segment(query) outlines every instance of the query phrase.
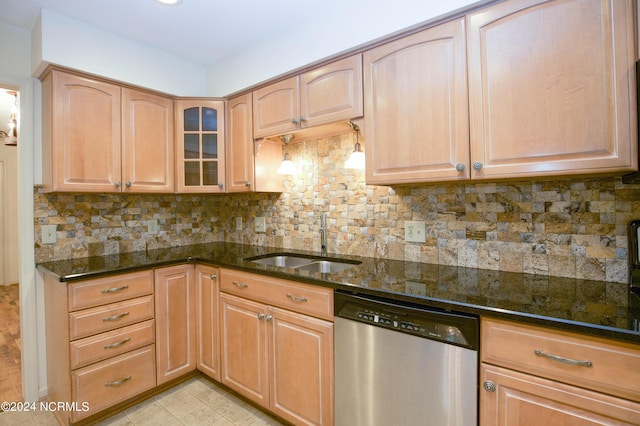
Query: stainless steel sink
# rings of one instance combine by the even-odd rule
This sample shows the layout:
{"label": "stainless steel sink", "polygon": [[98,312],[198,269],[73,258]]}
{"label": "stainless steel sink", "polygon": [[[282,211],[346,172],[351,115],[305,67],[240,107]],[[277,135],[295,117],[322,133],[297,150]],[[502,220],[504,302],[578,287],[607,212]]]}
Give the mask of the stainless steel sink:
{"label": "stainless steel sink", "polygon": [[336,273],[350,268],[361,263],[354,261],[344,261],[336,259],[330,259],[322,257],[307,257],[297,256],[293,254],[275,254],[244,259],[259,264],[290,268],[312,272],[329,273]]}
{"label": "stainless steel sink", "polygon": [[292,255],[273,255],[275,256],[264,257],[256,259],[250,258],[246,260],[265,265],[272,265],[282,267],[297,267],[303,265],[308,264],[313,261],[313,259],[304,257],[300,257]]}
{"label": "stainless steel sink", "polygon": [[318,260],[298,267],[295,269],[308,271],[312,272],[331,273],[336,273],[355,266],[355,264],[351,263],[342,262],[333,260],[330,261],[326,260]]}

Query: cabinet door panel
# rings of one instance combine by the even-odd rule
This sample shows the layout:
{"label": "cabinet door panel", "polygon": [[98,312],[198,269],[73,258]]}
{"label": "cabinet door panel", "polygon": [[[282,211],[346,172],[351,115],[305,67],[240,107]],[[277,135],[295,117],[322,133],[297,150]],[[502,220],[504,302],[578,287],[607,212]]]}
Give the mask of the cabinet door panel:
{"label": "cabinet door panel", "polygon": [[[257,90],[253,92],[254,137],[256,138],[275,135],[296,130],[300,112],[299,87],[299,77],[293,77]],[[296,120],[295,124],[292,120]]]}
{"label": "cabinet door panel", "polygon": [[195,290],[194,269],[193,265],[180,265],[171,267],[163,268],[155,270],[156,331],[157,367],[157,381],[159,385],[196,369],[195,307]]}
{"label": "cabinet door panel", "polygon": [[218,306],[219,300],[218,269],[202,265],[196,266],[196,322],[197,350],[197,368],[210,377],[219,381],[220,377],[219,336],[219,325]]}
{"label": "cabinet door panel", "polygon": [[339,120],[359,117],[363,116],[362,67],[362,55],[355,55],[300,75],[301,114],[304,118],[301,125],[305,127],[334,122]]}
{"label": "cabinet door panel", "polygon": [[333,323],[271,307],[268,312],[274,317],[268,324],[271,344],[269,361],[272,369],[271,393],[271,408],[274,413],[296,424],[333,425]]}
{"label": "cabinet door panel", "polygon": [[263,305],[222,293],[220,297],[221,315],[221,382],[248,398],[265,407],[269,405],[268,381],[269,377],[267,359],[267,334],[265,325],[266,309]]}
{"label": "cabinet door panel", "polygon": [[469,78],[471,130],[471,162],[482,162],[483,168],[472,172],[473,178],[496,177],[515,177],[584,172],[636,170],[637,166],[637,153],[635,91],[635,64],[632,2],[623,0],[544,1],[540,0],[517,0],[498,4],[469,15]]}
{"label": "cabinet door panel", "polygon": [[252,94],[248,93],[228,101],[228,135],[227,156],[228,192],[248,192],[252,190],[254,186],[254,152],[252,110]]}
{"label": "cabinet door panel", "polygon": [[462,171],[455,170],[457,164],[467,165],[469,156],[467,87],[466,82],[466,56],[463,19],[458,19],[381,46],[364,53],[365,129],[366,181],[371,184],[384,184],[418,182],[447,179],[468,179],[468,166]]}
{"label": "cabinet door panel", "polygon": [[123,129],[122,147],[123,151],[122,167],[123,171],[123,190],[133,192],[174,192],[174,135],[173,122],[174,118],[173,103],[171,99],[135,90],[124,88],[122,93]]}
{"label": "cabinet door panel", "polygon": [[52,139],[45,143],[43,155],[48,161],[50,157],[54,166],[47,166],[44,178],[47,190],[59,191],[120,192],[116,185],[121,179],[121,87],[107,83],[53,70],[51,74],[52,81],[45,80],[43,87],[43,105],[52,105],[52,111],[43,110],[43,120],[50,121],[45,128],[45,139]]}
{"label": "cabinet door panel", "polygon": [[490,392],[485,389],[480,389],[480,424],[485,426],[502,425],[536,426],[541,425],[640,425],[640,404],[533,376],[489,365],[483,364],[481,370],[481,382],[492,381],[496,386],[496,391]]}

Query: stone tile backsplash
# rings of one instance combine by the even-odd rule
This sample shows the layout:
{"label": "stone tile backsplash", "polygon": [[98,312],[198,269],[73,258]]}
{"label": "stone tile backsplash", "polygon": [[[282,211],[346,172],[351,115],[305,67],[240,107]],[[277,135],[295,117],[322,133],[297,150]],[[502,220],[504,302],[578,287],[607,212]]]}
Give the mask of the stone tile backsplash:
{"label": "stone tile backsplash", "polygon": [[[289,152],[298,169],[297,177],[285,177],[285,191],[278,194],[155,195],[69,194],[44,194],[37,186],[34,192],[35,202],[36,262],[128,252],[156,248],[220,241],[273,246],[288,249],[320,250],[319,231],[321,213],[327,214],[329,252],[526,273],[619,282],[628,281],[627,223],[640,217],[640,184],[623,184],[620,177],[578,178],[508,182],[454,183],[390,187],[364,185],[364,172],[344,169],[343,164],[354,144],[351,133],[328,138],[290,143]],[[426,222],[426,242],[422,244],[404,242],[404,223],[409,220]],[[57,244],[41,244],[41,225],[57,224]],[[267,233],[254,233],[254,217],[266,217]],[[147,220],[158,220],[159,234],[149,234]],[[242,217],[243,230],[236,230],[236,217]]]}

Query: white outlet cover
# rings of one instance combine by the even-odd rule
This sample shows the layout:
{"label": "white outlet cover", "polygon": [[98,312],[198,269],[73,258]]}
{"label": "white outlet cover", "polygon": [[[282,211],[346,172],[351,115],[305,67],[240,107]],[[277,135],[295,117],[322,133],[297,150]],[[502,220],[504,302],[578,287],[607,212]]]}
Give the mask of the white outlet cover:
{"label": "white outlet cover", "polygon": [[42,228],[42,244],[55,244],[57,241],[56,231],[57,229],[57,225],[43,225]]}
{"label": "white outlet cover", "polygon": [[158,234],[158,221],[154,219],[153,220],[149,220],[147,221],[148,233],[151,234]]}
{"label": "white outlet cover", "polygon": [[236,217],[235,226],[237,231],[242,231],[243,227],[243,224],[242,217]]}
{"label": "white outlet cover", "polygon": [[405,221],[405,242],[411,242],[422,243],[426,242],[426,234],[425,223],[420,221]]}
{"label": "white outlet cover", "polygon": [[264,233],[266,232],[266,221],[265,217],[256,217],[255,220],[255,232]]}

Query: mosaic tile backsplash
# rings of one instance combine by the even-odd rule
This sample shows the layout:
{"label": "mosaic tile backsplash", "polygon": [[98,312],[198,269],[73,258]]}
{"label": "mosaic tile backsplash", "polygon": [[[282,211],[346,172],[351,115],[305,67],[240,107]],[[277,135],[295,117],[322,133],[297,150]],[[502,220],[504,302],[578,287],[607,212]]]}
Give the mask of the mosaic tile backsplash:
{"label": "mosaic tile backsplash", "polygon": [[[320,250],[319,230],[321,213],[327,213],[328,252],[536,274],[619,282],[628,282],[628,256],[627,225],[630,220],[640,218],[640,184],[623,184],[620,177],[541,180],[516,182],[454,183],[393,187],[369,186],[364,183],[364,172],[344,169],[342,165],[353,148],[354,141],[351,133],[328,138],[289,144],[289,152],[298,169],[297,176],[285,177],[285,192],[274,194],[159,195],[128,195],[64,193],[44,194],[37,186],[34,191],[35,207],[36,262],[66,259],[220,241],[272,246],[288,249]],[[407,220],[424,221],[426,225],[426,243],[405,243],[404,224]],[[57,244],[41,244],[41,225],[57,224]],[[266,217],[267,233],[254,233],[254,217]],[[159,233],[149,234],[147,220],[157,220]],[[237,217],[242,217],[243,230],[236,230]]]}

